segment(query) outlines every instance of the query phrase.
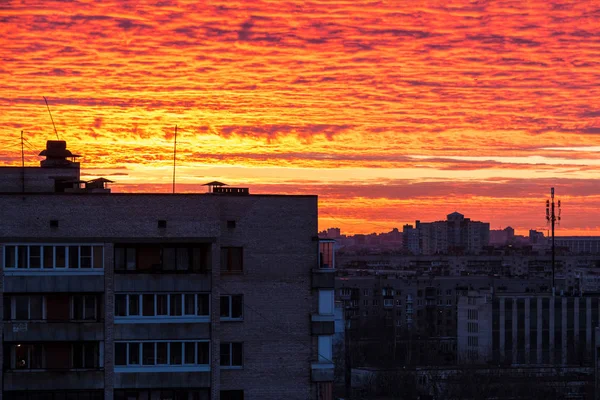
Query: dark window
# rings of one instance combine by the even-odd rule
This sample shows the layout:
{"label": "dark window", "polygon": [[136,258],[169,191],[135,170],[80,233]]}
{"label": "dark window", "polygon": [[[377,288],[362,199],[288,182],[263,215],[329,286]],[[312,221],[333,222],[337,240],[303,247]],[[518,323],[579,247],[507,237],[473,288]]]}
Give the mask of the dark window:
{"label": "dark window", "polygon": [[210,247],[207,245],[175,245],[165,246],[158,244],[154,245],[123,245],[115,247],[115,271],[137,271],[142,273],[165,272],[206,272],[210,263],[209,251]]}
{"label": "dark window", "polygon": [[157,301],[156,305],[157,309],[156,314],[159,316],[164,316],[168,315],[168,295],[160,294],[158,295],[157,296]]}
{"label": "dark window", "polygon": [[43,249],[43,267],[46,268],[53,268],[54,266],[54,250],[53,246],[44,246]]}
{"label": "dark window", "polygon": [[168,364],[168,356],[167,358],[168,350],[168,343],[166,342],[158,342],[157,344],[157,348],[156,363],[160,365],[163,365]]}
{"label": "dark window", "polygon": [[220,303],[221,308],[220,311],[220,316],[223,318],[241,319],[243,315],[243,304],[242,295],[227,295],[225,296],[221,296]]}
{"label": "dark window", "polygon": [[125,343],[115,343],[115,365],[119,366],[123,366],[127,364],[127,344]]}
{"label": "dark window", "polygon": [[129,343],[129,364],[132,365],[139,365],[140,363],[140,358],[139,360],[140,354],[140,349],[141,343]]}
{"label": "dark window", "polygon": [[142,300],[143,304],[142,306],[143,312],[143,316],[153,316],[155,315],[154,304],[154,294],[143,294],[142,296]]}
{"label": "dark window", "polygon": [[210,360],[209,356],[210,352],[209,347],[209,342],[198,342],[197,345],[197,364],[210,364]]}
{"label": "dark window", "polygon": [[79,268],[79,246],[69,246],[68,248],[69,254],[68,268]]}
{"label": "dark window", "polygon": [[166,228],[167,226],[167,221],[165,220],[158,220],[158,228]]}
{"label": "dark window", "polygon": [[180,342],[171,342],[170,345],[170,352],[171,360],[170,364],[173,365],[181,365],[182,363],[182,343]]}
{"label": "dark window", "polygon": [[139,296],[137,295],[129,295],[129,311],[128,315],[132,316],[137,315],[139,315]]}
{"label": "dark window", "polygon": [[243,247],[221,247],[221,272],[226,273],[239,273],[243,271]]}
{"label": "dark window", "polygon": [[173,316],[181,316],[182,314],[182,295],[180,294],[174,294],[176,295],[171,295],[170,302],[170,315]]}
{"label": "dark window", "polygon": [[16,247],[14,246],[5,246],[4,251],[4,267],[7,268],[15,268],[16,266],[16,256],[15,258]]}
{"label": "dark window", "polygon": [[59,221],[57,220],[50,220],[50,227],[53,228],[58,228],[59,226]]}
{"label": "dark window", "polygon": [[195,362],[195,354],[196,352],[195,347],[195,343],[193,342],[187,342],[183,344],[184,346],[184,364],[194,364]]}
{"label": "dark window", "polygon": [[41,268],[41,247],[39,246],[29,246],[29,268]]}
{"label": "dark window", "polygon": [[244,391],[242,390],[223,390],[221,391],[220,392],[220,399],[223,400],[244,400]]}
{"label": "dark window", "polygon": [[127,295],[122,294],[119,294],[115,295],[115,316],[127,316]]}
{"label": "dark window", "polygon": [[198,315],[204,316],[208,316],[210,312],[209,307],[209,295],[207,294],[198,294],[197,297],[197,311]]}
{"label": "dark window", "polygon": [[221,343],[220,347],[221,355],[221,366],[242,366],[242,343]]}
{"label": "dark window", "polygon": [[155,363],[155,353],[154,342],[150,342],[148,343],[143,343],[142,345],[143,357],[143,365],[154,365]]}
{"label": "dark window", "polygon": [[227,223],[227,228],[232,229],[236,227],[236,221],[234,220],[228,220]]}

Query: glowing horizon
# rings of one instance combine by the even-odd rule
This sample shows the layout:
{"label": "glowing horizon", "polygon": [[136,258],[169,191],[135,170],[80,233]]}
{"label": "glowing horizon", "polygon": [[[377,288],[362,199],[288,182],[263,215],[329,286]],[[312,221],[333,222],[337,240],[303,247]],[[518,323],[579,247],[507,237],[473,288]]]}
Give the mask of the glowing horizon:
{"label": "glowing horizon", "polygon": [[48,1],[28,7],[13,0],[0,5],[3,52],[0,67],[0,165],[20,165],[20,130],[25,132],[26,165],[38,165],[38,154],[55,135],[42,96],[47,96],[60,138],[68,141],[68,149],[81,155],[83,177],[104,176],[115,179],[114,192],[170,191],[174,127],[178,126],[177,191],[205,191],[200,185],[214,179],[250,188],[252,193],[319,194],[320,230],[336,226],[348,233],[385,232],[416,220],[435,221],[456,210],[475,220],[490,222],[492,229],[511,225],[521,235],[531,229],[546,230],[544,204],[552,186],[563,203],[563,219],[558,235],[600,235],[600,188],[596,181],[600,178],[600,39],[595,33],[600,17],[592,0],[566,4],[556,1],[441,1],[382,3],[339,0],[274,2],[199,2],[164,0],[151,5],[122,1],[81,0],[72,2]]}

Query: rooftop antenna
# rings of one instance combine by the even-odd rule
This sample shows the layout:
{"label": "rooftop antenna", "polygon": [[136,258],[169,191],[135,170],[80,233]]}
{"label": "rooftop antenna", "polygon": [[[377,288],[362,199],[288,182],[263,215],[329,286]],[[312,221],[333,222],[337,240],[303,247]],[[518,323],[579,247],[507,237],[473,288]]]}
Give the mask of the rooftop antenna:
{"label": "rooftop antenna", "polygon": [[21,129],[21,136],[20,134],[21,142],[21,151],[22,171],[22,193],[25,193],[25,174],[24,155],[24,141],[23,132]]}
{"label": "rooftop antenna", "polygon": [[177,125],[175,126],[174,145],[174,154],[173,159],[174,157],[173,164],[173,171],[172,188],[172,192],[175,193],[175,182],[176,162],[176,157],[177,137]]}
{"label": "rooftop antenna", "polygon": [[[551,189],[551,200],[546,200],[546,218],[547,222],[551,224],[551,243],[552,283],[552,294],[555,295],[555,223],[558,221],[560,225],[561,215],[561,204],[560,200],[558,200],[557,208],[555,205],[554,186]],[[556,207],[558,210],[558,214],[556,214]]]}
{"label": "rooftop antenna", "polygon": [[52,122],[57,139],[58,140],[60,140],[54,123],[49,107],[47,100],[45,96],[43,96],[44,99],[47,106],[48,111]]}

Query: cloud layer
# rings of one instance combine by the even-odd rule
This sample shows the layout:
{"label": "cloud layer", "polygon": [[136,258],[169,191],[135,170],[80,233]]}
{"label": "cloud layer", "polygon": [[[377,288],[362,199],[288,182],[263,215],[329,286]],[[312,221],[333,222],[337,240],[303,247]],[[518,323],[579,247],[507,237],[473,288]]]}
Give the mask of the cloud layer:
{"label": "cloud layer", "polygon": [[[600,36],[597,32],[600,12],[593,0],[565,3],[559,0],[426,2],[315,1],[214,1],[208,2],[170,1],[146,2],[81,0],[68,2],[49,0],[34,6],[11,0],[0,5],[1,62],[0,67],[0,164],[17,165],[20,160],[20,130],[25,131],[27,164],[37,163],[37,153],[54,134],[42,97],[47,96],[60,135],[95,174],[124,173],[116,167],[128,167],[114,190],[131,191],[153,182],[160,191],[171,163],[174,128],[178,125],[179,182],[191,189],[201,180],[217,178],[263,190],[320,194],[323,212],[321,226],[339,225],[348,232],[383,230],[417,219],[439,218],[455,209],[500,226],[513,225],[525,230],[543,225],[544,198],[553,184],[574,208],[562,227],[564,233],[599,232],[598,195],[587,189],[599,177],[600,111]],[[498,213],[498,204],[511,212]]]}

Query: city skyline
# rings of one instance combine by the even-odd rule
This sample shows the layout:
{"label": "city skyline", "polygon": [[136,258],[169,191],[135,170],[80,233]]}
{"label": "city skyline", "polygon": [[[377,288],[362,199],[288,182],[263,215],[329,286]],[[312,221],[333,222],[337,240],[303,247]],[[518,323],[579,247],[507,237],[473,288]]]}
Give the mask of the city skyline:
{"label": "city skyline", "polygon": [[50,1],[34,6],[8,1],[0,9],[4,53],[0,73],[0,165],[21,165],[20,130],[25,134],[25,166],[37,166],[46,141],[56,138],[42,95],[47,97],[59,135],[84,162],[83,179],[104,176],[116,181],[112,192],[171,191],[174,131],[177,124],[177,192],[204,192],[203,184],[214,180],[250,188],[252,193],[319,194],[319,231],[336,225],[349,234],[381,232],[419,220],[436,222],[455,210],[478,221],[489,221],[491,230],[511,225],[520,235],[530,229],[546,231],[544,207],[552,186],[563,203],[563,220],[556,235],[600,235],[600,221],[595,217],[600,203],[600,140],[597,38],[598,11],[591,0],[571,4],[539,0],[525,3],[476,1],[451,4],[440,2],[387,4],[334,1],[324,3],[214,2],[207,4],[165,1],[149,6],[125,2],[101,3],[84,0],[70,3]]}

